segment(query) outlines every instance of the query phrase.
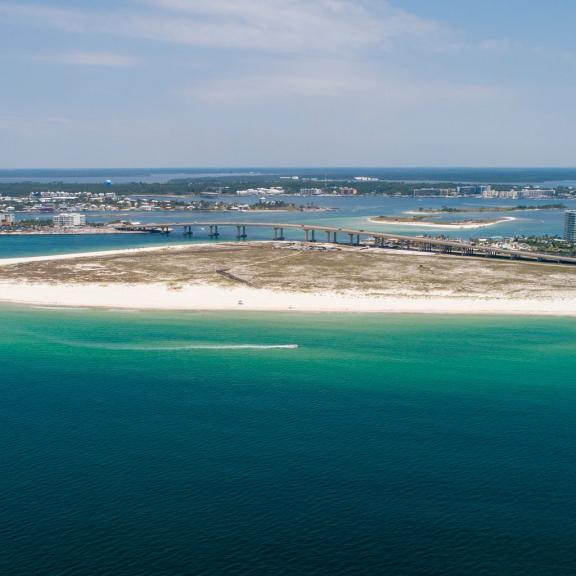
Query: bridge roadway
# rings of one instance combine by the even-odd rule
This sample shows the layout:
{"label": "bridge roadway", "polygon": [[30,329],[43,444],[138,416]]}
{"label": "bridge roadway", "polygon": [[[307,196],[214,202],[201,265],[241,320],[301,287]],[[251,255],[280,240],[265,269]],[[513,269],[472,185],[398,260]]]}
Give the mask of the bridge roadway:
{"label": "bridge roadway", "polygon": [[273,223],[230,221],[211,221],[206,222],[186,222],[146,224],[147,228],[169,232],[171,228],[182,227],[186,235],[193,236],[193,229],[197,227],[208,228],[209,232],[209,237],[216,238],[220,236],[219,227],[237,227],[236,239],[247,239],[246,228],[270,228],[273,232],[273,240],[285,240],[284,229],[304,231],[306,241],[311,242],[319,241],[316,237],[316,233],[326,234],[326,242],[338,243],[338,235],[348,236],[349,244],[360,245],[360,237],[369,237],[375,239],[376,246],[415,250],[457,255],[483,257],[576,265],[576,257],[560,256],[550,254],[517,250],[509,250],[454,240],[448,240],[417,236],[410,236],[359,229],[292,223]]}

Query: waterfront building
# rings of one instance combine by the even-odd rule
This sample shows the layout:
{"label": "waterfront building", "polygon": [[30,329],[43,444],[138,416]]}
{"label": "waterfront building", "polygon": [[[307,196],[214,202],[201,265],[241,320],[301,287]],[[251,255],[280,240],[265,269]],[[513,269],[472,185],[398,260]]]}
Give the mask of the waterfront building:
{"label": "waterfront building", "polygon": [[537,199],[550,198],[556,196],[556,191],[552,189],[530,188],[525,188],[519,192],[519,197],[523,199]]}
{"label": "waterfront building", "polygon": [[576,242],[576,210],[565,211],[564,230],[564,240],[571,242]]}
{"label": "waterfront building", "polygon": [[483,195],[491,191],[491,186],[487,185],[467,185],[463,186],[458,186],[457,191],[459,195],[469,196],[474,195]]}
{"label": "waterfront building", "polygon": [[487,199],[491,199],[500,198],[500,192],[496,190],[489,188],[489,189],[483,192],[482,194],[482,198]]}
{"label": "waterfront building", "polygon": [[305,195],[320,195],[324,193],[324,190],[320,188],[301,188],[300,190],[300,194]]}
{"label": "waterfront building", "polygon": [[237,190],[236,194],[240,196],[251,196],[255,195],[262,196],[273,195],[277,195],[284,194],[285,190],[281,187],[276,187],[264,188],[254,188],[242,190]]}
{"label": "waterfront building", "polygon": [[86,223],[86,215],[79,213],[61,213],[53,216],[53,225],[56,227],[73,227],[84,226]]}
{"label": "waterfront building", "polygon": [[524,188],[520,190],[514,189],[500,191],[490,190],[490,189],[482,193],[482,198],[495,199],[493,198],[504,199],[544,199],[556,196],[556,190],[552,189],[532,188]]}
{"label": "waterfront building", "polygon": [[0,226],[10,226],[14,225],[15,221],[15,215],[12,213],[7,212],[3,213],[0,213]]}
{"label": "waterfront building", "polygon": [[69,193],[62,191],[42,191],[38,192],[34,192],[30,193],[30,199],[37,199],[41,202],[52,201],[65,201],[76,200],[79,198],[79,194],[75,194]]}
{"label": "waterfront building", "polygon": [[509,199],[514,200],[519,198],[519,191],[515,189],[500,191],[490,189],[482,193],[482,197],[486,199]]}
{"label": "waterfront building", "polygon": [[428,188],[420,188],[415,190],[414,188],[413,193],[415,197],[433,197],[438,196],[442,197],[455,196],[457,193],[457,189]]}
{"label": "waterfront building", "polygon": [[335,190],[336,194],[343,195],[356,195],[358,194],[358,190],[356,188],[350,187],[340,187]]}

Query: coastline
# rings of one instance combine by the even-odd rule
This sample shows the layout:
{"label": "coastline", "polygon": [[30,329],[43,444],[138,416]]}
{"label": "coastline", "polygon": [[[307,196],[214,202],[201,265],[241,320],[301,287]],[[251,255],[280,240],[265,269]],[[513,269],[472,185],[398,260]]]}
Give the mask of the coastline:
{"label": "coastline", "polygon": [[[110,256],[115,255],[128,255],[149,252],[172,251],[177,251],[190,246],[190,244],[171,244],[156,246],[120,249],[103,251],[83,252],[64,254],[60,254],[41,256],[30,256],[11,258],[4,258],[0,259],[0,266],[6,266],[10,265],[36,262],[55,261],[60,260]],[[205,243],[198,243],[194,246],[212,246],[215,244]]]}
{"label": "coastline", "polygon": [[514,217],[506,217],[492,222],[470,223],[453,224],[445,223],[437,223],[422,221],[406,221],[384,220],[379,220],[375,218],[368,218],[370,223],[388,225],[403,227],[405,226],[412,227],[446,229],[453,229],[457,230],[470,229],[478,229],[506,223],[517,219]]}
{"label": "coastline", "polygon": [[573,295],[551,299],[450,297],[442,296],[412,297],[408,296],[384,297],[365,295],[359,292],[338,293],[334,292],[311,293],[280,291],[247,287],[224,287],[210,284],[194,285],[176,289],[160,284],[63,284],[11,282],[2,282],[0,286],[0,302],[51,307],[98,308],[128,310],[158,310],[276,312],[284,311],[318,313],[328,312],[337,313],[431,314],[452,315],[508,315],[576,317],[576,299]]}
{"label": "coastline", "polygon": [[0,236],[77,236],[100,235],[136,234],[145,234],[148,232],[104,229],[72,229],[68,231],[64,230],[55,230],[51,229],[46,231],[39,230],[29,231],[20,230],[16,231],[0,231]]}

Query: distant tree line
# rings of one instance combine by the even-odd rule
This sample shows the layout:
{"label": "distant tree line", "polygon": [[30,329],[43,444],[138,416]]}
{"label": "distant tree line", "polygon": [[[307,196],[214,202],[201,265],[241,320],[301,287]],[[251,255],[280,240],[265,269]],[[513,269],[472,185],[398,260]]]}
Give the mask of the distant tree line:
{"label": "distant tree line", "polygon": [[[368,195],[388,195],[411,196],[415,188],[431,188],[454,189],[460,184],[452,182],[421,182],[417,184],[404,182],[380,181],[359,181],[342,179],[336,180],[302,178],[298,180],[286,179],[268,175],[241,175],[204,178],[176,179],[163,183],[148,183],[144,182],[114,183],[111,187],[105,183],[76,183],[60,182],[44,183],[32,182],[0,183],[0,196],[28,196],[31,192],[48,191],[62,191],[68,193],[90,192],[95,194],[113,192],[120,196],[134,196],[138,195],[153,196],[188,196],[205,192],[234,193],[238,190],[250,188],[282,186],[288,194],[299,192],[301,188],[322,188],[328,193],[340,186],[352,186],[358,190],[359,194]],[[509,190],[511,185],[493,185],[494,190]],[[559,193],[573,193],[569,188],[558,188]]]}

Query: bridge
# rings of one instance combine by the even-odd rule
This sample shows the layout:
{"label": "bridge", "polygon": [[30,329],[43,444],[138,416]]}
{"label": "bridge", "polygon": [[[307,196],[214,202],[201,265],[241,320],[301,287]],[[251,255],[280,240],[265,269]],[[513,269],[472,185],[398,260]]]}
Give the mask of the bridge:
{"label": "bridge", "polygon": [[247,239],[249,228],[263,228],[271,230],[271,240],[281,241],[285,240],[285,230],[302,232],[303,236],[301,240],[308,242],[321,241],[338,244],[359,245],[370,239],[376,247],[412,250],[462,256],[481,257],[562,264],[576,265],[576,257],[565,256],[521,250],[510,250],[464,241],[417,236],[409,236],[343,227],[290,223],[274,223],[227,221],[214,221],[210,222],[178,222],[138,225],[140,231],[151,231],[169,233],[174,229],[181,228],[186,236],[193,236],[196,229],[208,232],[208,238],[220,238],[220,228],[236,228],[235,238],[239,240]]}

